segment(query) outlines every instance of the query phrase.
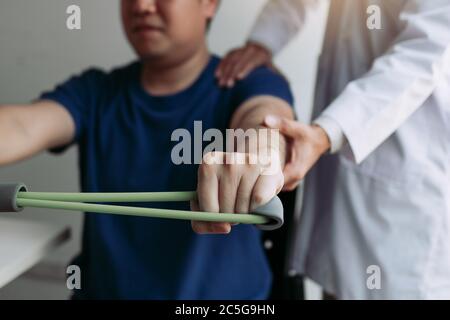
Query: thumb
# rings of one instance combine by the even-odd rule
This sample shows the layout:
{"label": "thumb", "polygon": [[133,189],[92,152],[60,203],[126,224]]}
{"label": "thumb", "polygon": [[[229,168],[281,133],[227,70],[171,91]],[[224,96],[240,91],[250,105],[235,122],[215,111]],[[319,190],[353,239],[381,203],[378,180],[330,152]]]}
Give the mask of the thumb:
{"label": "thumb", "polygon": [[264,122],[265,125],[272,129],[277,129],[284,135],[291,138],[295,138],[299,136],[301,127],[299,125],[296,121],[286,119],[277,117],[272,115],[269,115],[265,117]]}

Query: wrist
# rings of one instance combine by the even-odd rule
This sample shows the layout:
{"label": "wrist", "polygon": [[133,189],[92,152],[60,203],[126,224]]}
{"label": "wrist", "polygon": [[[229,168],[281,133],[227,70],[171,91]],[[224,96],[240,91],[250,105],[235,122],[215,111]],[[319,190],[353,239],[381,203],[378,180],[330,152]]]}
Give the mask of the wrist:
{"label": "wrist", "polygon": [[313,131],[314,141],[314,146],[317,151],[319,155],[323,155],[331,149],[331,141],[328,135],[324,129],[318,125],[314,123],[311,127]]}

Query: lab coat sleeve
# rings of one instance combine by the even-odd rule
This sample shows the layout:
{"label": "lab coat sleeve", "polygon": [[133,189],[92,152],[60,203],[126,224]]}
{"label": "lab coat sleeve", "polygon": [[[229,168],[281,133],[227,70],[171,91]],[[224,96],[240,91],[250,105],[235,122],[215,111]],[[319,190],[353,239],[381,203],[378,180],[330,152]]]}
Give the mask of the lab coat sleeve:
{"label": "lab coat sleeve", "polygon": [[444,80],[444,70],[450,69],[450,0],[412,0],[406,2],[400,17],[403,23],[403,28],[390,49],[382,56],[376,59],[371,69],[362,77],[350,83],[331,105],[321,115],[334,119],[344,133],[352,151],[356,163],[360,163],[404,123],[431,95],[439,82]]}
{"label": "lab coat sleeve", "polygon": [[248,40],[257,42],[263,45],[267,48],[271,50],[272,54],[276,54],[295,37],[304,24],[308,10],[315,6],[320,0],[270,0],[266,5],[254,25]]}
{"label": "lab coat sleeve", "polygon": [[330,154],[334,154],[339,152],[346,143],[346,139],[344,134],[338,123],[333,119],[329,117],[322,115],[312,123],[319,126],[324,130],[328,137],[330,142],[330,151],[329,149]]}

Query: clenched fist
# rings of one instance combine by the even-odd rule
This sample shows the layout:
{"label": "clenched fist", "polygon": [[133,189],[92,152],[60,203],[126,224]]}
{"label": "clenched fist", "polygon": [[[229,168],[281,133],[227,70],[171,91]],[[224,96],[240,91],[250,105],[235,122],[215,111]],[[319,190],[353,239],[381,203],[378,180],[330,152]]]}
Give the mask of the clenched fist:
{"label": "clenched fist", "polygon": [[[241,214],[250,212],[254,209],[268,202],[281,191],[284,181],[281,164],[277,152],[269,152],[264,157],[260,154],[212,152],[205,155],[198,172],[198,202],[191,202],[191,209],[197,211],[231,213]],[[200,234],[214,233],[219,234],[226,234],[230,232],[232,227],[230,223],[214,223],[193,221],[192,226],[194,231]]]}

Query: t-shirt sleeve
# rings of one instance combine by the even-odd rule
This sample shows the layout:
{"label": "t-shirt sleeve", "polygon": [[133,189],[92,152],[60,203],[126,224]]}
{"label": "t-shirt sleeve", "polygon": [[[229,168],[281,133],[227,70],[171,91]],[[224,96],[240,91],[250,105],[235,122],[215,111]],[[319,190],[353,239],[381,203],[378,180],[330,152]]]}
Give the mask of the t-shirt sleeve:
{"label": "t-shirt sleeve", "polygon": [[236,83],[233,102],[234,108],[238,108],[244,102],[256,96],[267,95],[279,98],[287,102],[290,106],[294,106],[294,98],[287,80],[281,75],[265,67],[260,67],[252,72],[248,77]]}
{"label": "t-shirt sleeve", "polygon": [[53,90],[42,93],[39,98],[41,100],[49,100],[54,101],[64,107],[72,117],[75,124],[75,136],[72,142],[65,146],[61,146],[49,151],[56,152],[61,152],[74,143],[78,143],[83,136],[90,121],[88,121],[89,117],[93,116],[95,107],[96,107],[104,76],[102,71],[95,69],[91,69],[79,75],[74,76],[61,84],[57,85]]}

